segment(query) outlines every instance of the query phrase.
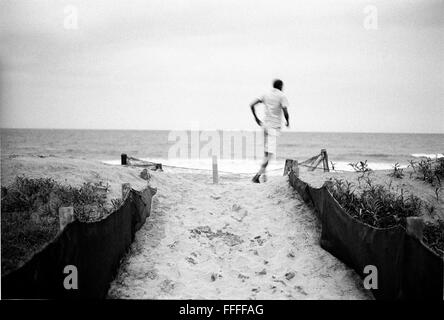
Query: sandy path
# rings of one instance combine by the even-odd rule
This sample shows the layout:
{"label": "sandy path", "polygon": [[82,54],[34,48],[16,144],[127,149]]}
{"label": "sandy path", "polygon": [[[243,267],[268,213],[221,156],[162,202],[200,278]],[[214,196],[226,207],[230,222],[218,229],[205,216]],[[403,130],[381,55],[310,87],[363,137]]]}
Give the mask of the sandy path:
{"label": "sandy path", "polygon": [[207,176],[155,174],[152,184],[158,188],[152,215],[137,235],[130,252],[123,262],[118,275],[111,285],[109,296],[113,298],[158,299],[368,299],[370,295],[362,288],[360,278],[350,269],[319,246],[320,228],[313,213],[294,192],[283,177],[273,177],[265,184],[258,185],[250,183],[249,179],[222,179],[219,185],[213,185]]}

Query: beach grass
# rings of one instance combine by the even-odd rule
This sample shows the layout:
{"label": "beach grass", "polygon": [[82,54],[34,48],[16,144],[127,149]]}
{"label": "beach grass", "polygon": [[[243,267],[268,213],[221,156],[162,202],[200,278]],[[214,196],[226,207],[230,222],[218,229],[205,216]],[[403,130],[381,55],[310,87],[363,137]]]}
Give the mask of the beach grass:
{"label": "beach grass", "polygon": [[405,226],[407,217],[424,217],[424,213],[428,214],[434,221],[426,220],[423,240],[437,255],[444,257],[444,221],[436,212],[441,202],[439,193],[444,175],[444,159],[425,159],[418,162],[410,161],[409,167],[411,171],[408,176],[410,181],[422,181],[425,189],[432,187],[435,191],[436,199],[434,200],[421,198],[414,194],[408,184],[402,182],[406,175],[399,163],[395,163],[392,171],[386,175],[391,179],[383,183],[380,176],[376,177],[375,173],[368,168],[366,160],[350,164],[357,175],[355,183],[344,177],[331,177],[327,186],[334,197],[351,216],[371,226],[381,228],[388,228],[400,225]]}
{"label": "beach grass", "polygon": [[14,269],[56,236],[59,231],[59,222],[58,211],[61,206],[73,206],[76,219],[86,222],[96,221],[104,218],[109,212],[103,208],[106,201],[106,187],[101,183],[85,183],[79,187],[64,185],[50,178],[30,178],[23,176],[18,176],[12,184],[1,189],[1,230],[2,252],[2,273],[7,272]]}
{"label": "beach grass", "polygon": [[417,162],[412,160],[408,162],[411,164],[409,165],[413,170],[417,178],[432,185],[436,187],[441,187],[444,176],[444,158],[440,158],[435,160],[429,158],[427,159],[423,159]]}
{"label": "beach grass", "polygon": [[365,183],[361,183],[359,187],[348,181],[336,178],[330,181],[334,182],[327,185],[330,191],[335,198],[344,208],[349,214],[361,221],[369,225],[380,228],[389,228],[398,225],[405,225],[405,218],[420,215],[422,203],[421,199],[414,195],[404,192],[398,193],[392,191],[390,186],[386,186],[374,183],[368,175],[365,179]]}

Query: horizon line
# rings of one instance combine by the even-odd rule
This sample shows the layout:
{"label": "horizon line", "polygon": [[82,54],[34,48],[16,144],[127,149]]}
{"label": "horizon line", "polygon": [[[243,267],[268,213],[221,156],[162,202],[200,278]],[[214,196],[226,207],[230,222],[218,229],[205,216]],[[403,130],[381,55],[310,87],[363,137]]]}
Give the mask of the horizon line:
{"label": "horizon line", "polygon": [[[185,129],[127,129],[105,128],[51,128],[13,127],[5,128],[7,127],[0,127],[0,130],[57,130],[88,131],[195,131],[197,130]],[[341,133],[364,134],[439,134],[437,135],[444,134],[444,132],[392,132],[376,131],[372,132],[368,131],[306,131],[286,130],[282,130],[281,133],[289,132],[290,133]],[[254,130],[236,129],[201,129],[200,131],[231,131],[231,132],[241,131],[248,132],[261,130],[259,129]]]}

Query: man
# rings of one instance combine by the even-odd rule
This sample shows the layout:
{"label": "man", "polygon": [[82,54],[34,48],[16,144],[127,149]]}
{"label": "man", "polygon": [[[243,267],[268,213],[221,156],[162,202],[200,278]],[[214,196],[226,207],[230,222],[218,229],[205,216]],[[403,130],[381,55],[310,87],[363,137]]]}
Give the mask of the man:
{"label": "man", "polygon": [[[260,183],[259,179],[263,173],[265,180],[265,171],[272,156],[272,155],[276,153],[277,137],[280,133],[282,121],[282,114],[283,112],[286,122],[286,126],[289,127],[288,102],[286,97],[283,93],[283,82],[278,79],[273,81],[273,88],[271,91],[255,101],[251,105],[251,110],[258,125],[264,128],[264,158],[260,169],[257,174],[253,177],[252,181],[255,183]],[[263,123],[257,116],[255,106],[260,103],[264,104],[265,108],[265,115]]]}

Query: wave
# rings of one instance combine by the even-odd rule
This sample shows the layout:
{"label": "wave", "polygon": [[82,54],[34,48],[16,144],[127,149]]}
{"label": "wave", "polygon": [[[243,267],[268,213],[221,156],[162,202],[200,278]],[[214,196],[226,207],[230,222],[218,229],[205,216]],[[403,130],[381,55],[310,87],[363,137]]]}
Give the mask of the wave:
{"label": "wave", "polygon": [[363,153],[365,154],[362,154],[365,158],[366,156],[370,157],[387,158],[391,157],[394,155],[379,153]]}
{"label": "wave", "polygon": [[411,154],[412,157],[418,158],[422,158],[437,159],[444,158],[444,155],[440,153],[436,154],[432,154],[418,153],[414,153],[416,154]]}
{"label": "wave", "polygon": [[380,153],[362,153],[357,151],[357,152],[340,153],[336,155],[335,154],[336,158],[343,159],[353,159],[360,158],[358,159],[377,158],[384,158],[382,159],[389,158],[398,158],[403,155],[398,154]]}

